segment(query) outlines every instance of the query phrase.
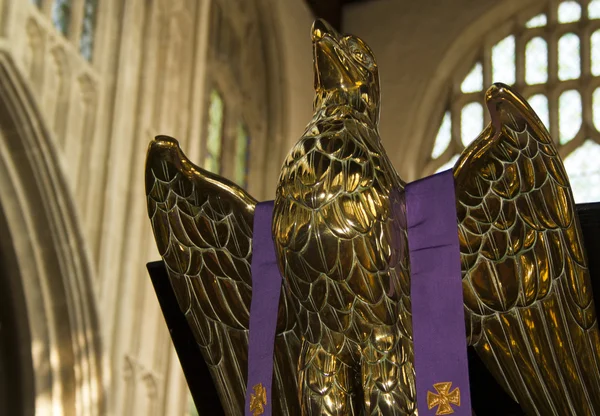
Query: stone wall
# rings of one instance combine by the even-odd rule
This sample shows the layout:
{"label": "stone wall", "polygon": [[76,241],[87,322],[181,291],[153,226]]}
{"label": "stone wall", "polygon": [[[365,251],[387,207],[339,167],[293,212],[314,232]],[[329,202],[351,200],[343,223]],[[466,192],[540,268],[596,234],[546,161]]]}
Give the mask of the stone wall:
{"label": "stone wall", "polygon": [[[0,0],[0,51],[3,70],[13,75],[3,77],[3,106],[28,109],[6,113],[0,127],[5,148],[0,148],[7,171],[0,181],[1,208],[12,235],[4,254],[18,252],[2,264],[18,264],[2,274],[14,274],[25,292],[32,343],[31,352],[33,367],[36,414],[97,415],[145,415],[184,414],[187,407],[187,389],[144,264],[158,258],[146,212],[143,176],[146,147],[155,134],[167,134],[178,138],[189,157],[199,162],[205,150],[207,90],[217,82],[231,111],[247,120],[252,140],[249,189],[259,200],[271,196],[283,156],[310,118],[312,102],[309,30],[312,18],[303,1],[246,0],[213,0],[99,1],[93,60],[89,63],[79,52],[79,37],[85,0],[73,0],[70,29],[65,37],[51,23],[53,0],[30,1]],[[218,6],[222,11],[228,27],[229,49],[217,59],[226,49],[214,35],[212,15]],[[234,153],[230,130],[224,143],[223,174],[232,176]],[[9,151],[8,144],[22,143],[22,150]],[[37,224],[49,215],[47,224]],[[50,201],[35,204],[42,197]]]}

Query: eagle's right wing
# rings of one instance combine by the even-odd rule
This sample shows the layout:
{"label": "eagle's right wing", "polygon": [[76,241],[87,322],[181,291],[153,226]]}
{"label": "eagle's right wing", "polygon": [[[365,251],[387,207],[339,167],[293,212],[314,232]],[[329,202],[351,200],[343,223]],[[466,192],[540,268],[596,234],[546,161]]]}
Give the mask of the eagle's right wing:
{"label": "eagle's right wing", "polygon": [[580,228],[567,175],[555,145],[544,126],[524,99],[506,85],[496,83],[485,95],[492,122],[477,139],[462,154],[455,168],[458,223],[463,273],[464,298],[469,339],[488,368],[528,414],[555,415],[586,415],[600,413],[600,337]]}
{"label": "eagle's right wing", "polygon": [[[159,252],[165,263],[179,306],[186,317],[210,370],[226,414],[243,414],[246,388],[249,316],[252,291],[251,268],[253,221],[256,201],[242,189],[225,179],[204,170],[192,164],[182,152],[176,140],[165,136],[159,136],[150,143],[147,156],[145,177],[148,211]],[[293,310],[288,310],[286,298],[282,291],[280,303],[276,342],[272,400],[274,414],[288,415],[298,413],[297,392],[297,363],[300,345]]]}

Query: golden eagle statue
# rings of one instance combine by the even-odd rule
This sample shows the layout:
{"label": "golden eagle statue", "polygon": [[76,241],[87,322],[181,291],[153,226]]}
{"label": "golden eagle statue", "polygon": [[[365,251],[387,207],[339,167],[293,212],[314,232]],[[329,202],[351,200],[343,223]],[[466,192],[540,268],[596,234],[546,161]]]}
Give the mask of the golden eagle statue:
{"label": "golden eagle statue", "polygon": [[[403,183],[381,145],[377,127],[380,101],[378,70],[372,51],[356,36],[341,36],[320,19],[312,27],[316,95],[313,119],[284,162],[276,194],[273,218],[273,236],[284,288],[280,299],[273,372],[273,415],[417,415],[413,354],[409,260]],[[461,156],[454,168],[467,343],[473,346],[492,374],[528,415],[600,415],[600,340],[582,239],[569,182],[553,140],[526,101],[504,84],[495,84],[485,94],[491,122]],[[209,368],[227,415],[243,414],[247,372],[249,314],[252,291],[251,271],[253,210],[258,202],[236,185],[189,162],[173,138],[159,136],[149,146],[145,175],[148,210],[158,248],[167,268],[171,284]]]}

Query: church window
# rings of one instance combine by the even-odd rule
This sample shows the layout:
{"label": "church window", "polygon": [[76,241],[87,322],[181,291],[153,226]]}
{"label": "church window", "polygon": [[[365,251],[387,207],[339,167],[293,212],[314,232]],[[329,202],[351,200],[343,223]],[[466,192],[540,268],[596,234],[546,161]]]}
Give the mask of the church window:
{"label": "church window", "polygon": [[249,145],[250,138],[247,129],[243,123],[239,123],[237,129],[235,161],[235,166],[234,179],[236,183],[246,189],[248,183]]}
{"label": "church window", "polygon": [[69,30],[71,14],[72,5],[70,0],[54,0],[52,7],[51,14],[51,18],[54,25],[63,35],[67,35]]}
{"label": "church window", "polygon": [[220,93],[215,89],[213,89],[210,94],[210,99],[208,113],[208,127],[206,147],[206,154],[204,160],[204,168],[214,173],[220,173],[221,167],[220,163],[221,159],[223,135],[224,115],[224,104]]}
{"label": "church window", "polygon": [[600,201],[600,169],[597,162],[600,158],[600,0],[568,0],[550,4],[529,17],[521,27],[514,23],[512,32],[504,32],[494,39],[491,32],[491,42],[479,52],[472,67],[456,80],[461,89],[454,90],[440,121],[424,174],[445,170],[452,167],[460,154],[480,133],[489,118],[483,106],[485,89],[495,82],[502,82],[514,86],[527,100],[556,142],[570,179],[576,202]]}
{"label": "church window", "polygon": [[85,0],[84,7],[84,11],[80,41],[80,51],[82,55],[86,60],[91,61],[93,56],[93,51],[94,47],[98,0]]}
{"label": "church window", "polygon": [[515,81],[515,40],[514,36],[508,36],[492,47],[492,75],[494,80],[498,82],[502,82],[506,84],[513,84]]}
{"label": "church window", "polygon": [[526,59],[525,72],[526,83],[532,85],[545,83],[548,79],[548,50],[546,41],[541,37],[534,37],[527,43],[525,55]]}

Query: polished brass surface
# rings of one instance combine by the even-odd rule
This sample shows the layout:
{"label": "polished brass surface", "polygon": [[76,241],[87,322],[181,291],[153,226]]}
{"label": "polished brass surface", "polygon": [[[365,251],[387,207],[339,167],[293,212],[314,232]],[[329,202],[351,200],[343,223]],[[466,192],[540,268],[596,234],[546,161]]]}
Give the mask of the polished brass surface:
{"label": "polished brass surface", "polygon": [[379,88],[378,69],[371,51],[361,40],[353,36],[340,36],[323,21],[317,20],[313,26],[313,38],[316,98],[314,115],[304,134],[285,159],[276,195],[273,222],[273,230],[280,268],[285,278],[287,293],[296,306],[303,344],[299,364],[299,382],[301,405],[305,414],[356,414],[364,407],[369,414],[411,415],[416,412],[405,209],[403,195],[403,184],[383,149],[377,129],[379,110]]}
{"label": "polished brass surface", "polygon": [[[148,210],[159,252],[165,263],[179,304],[187,319],[210,370],[226,414],[231,415],[243,415],[246,389],[248,336],[250,302],[252,293],[250,267],[252,251],[252,231],[255,200],[235,184],[193,165],[182,152],[176,140],[161,135],[150,143],[147,158],[145,175]],[[275,363],[273,383],[273,415],[299,415],[297,393],[297,363],[300,345],[295,316],[288,308],[286,296],[281,296],[275,350]]]}
{"label": "polished brass surface", "polygon": [[[316,92],[314,117],[285,160],[276,194],[273,234],[285,288],[280,303],[276,343],[273,394],[273,414],[417,415],[413,357],[409,267],[407,249],[404,186],[381,145],[377,127],[379,115],[378,69],[371,51],[358,37],[340,35],[319,19],[312,28]],[[498,381],[530,415],[591,415],[600,412],[600,340],[583,245],[567,176],[554,144],[541,122],[525,101],[508,87],[497,83],[485,95],[492,122],[465,151],[455,166],[457,205],[467,337]],[[160,254],[168,268],[171,282],[212,373],[227,414],[243,414],[246,380],[249,312],[252,289],[250,271],[253,214],[256,201],[235,184],[191,164],[174,139],[162,136],[150,143],[146,169],[148,210]],[[430,407],[447,414],[460,406],[460,391],[447,383],[438,383],[430,393]],[[260,411],[261,391],[254,389],[254,411]]]}
{"label": "polished brass surface", "polygon": [[455,176],[461,257],[463,268],[463,286],[468,338],[490,371],[529,415],[591,415],[600,413],[600,340],[590,280],[581,232],[567,175],[554,143],[544,126],[524,99],[505,85],[496,84],[487,91],[486,100],[492,122],[462,155],[454,170]]}

